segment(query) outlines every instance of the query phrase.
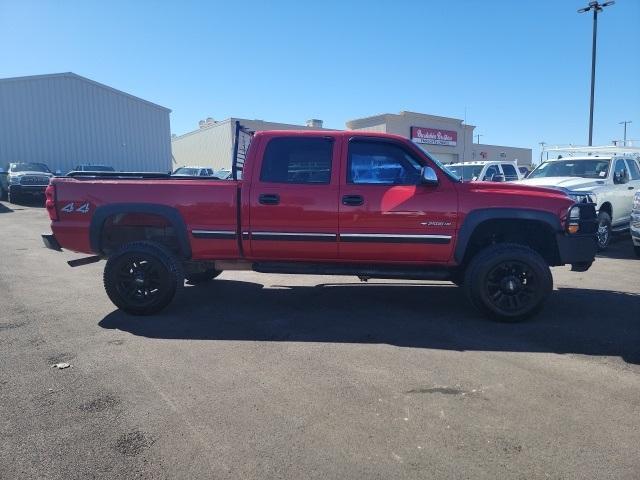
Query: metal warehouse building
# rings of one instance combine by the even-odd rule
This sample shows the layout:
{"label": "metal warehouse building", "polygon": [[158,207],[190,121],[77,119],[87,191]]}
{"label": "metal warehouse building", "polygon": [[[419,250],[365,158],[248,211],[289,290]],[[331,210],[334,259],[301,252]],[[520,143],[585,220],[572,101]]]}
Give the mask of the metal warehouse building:
{"label": "metal warehouse building", "polygon": [[0,79],[0,167],[4,168],[9,162],[38,162],[47,164],[51,170],[65,173],[79,164],[98,164],[109,165],[120,171],[170,171],[171,164],[170,110],[166,108],[72,73],[42,75]]}

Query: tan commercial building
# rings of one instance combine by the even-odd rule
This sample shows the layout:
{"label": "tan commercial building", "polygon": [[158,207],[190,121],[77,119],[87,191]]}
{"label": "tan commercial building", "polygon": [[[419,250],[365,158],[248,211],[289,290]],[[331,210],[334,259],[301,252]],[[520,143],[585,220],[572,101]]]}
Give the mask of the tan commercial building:
{"label": "tan commercial building", "polygon": [[[475,126],[466,124],[458,119],[410,112],[401,112],[397,114],[384,114],[348,121],[346,125],[348,129],[354,130],[391,133],[400,135],[411,139],[444,163],[486,160],[517,160],[519,165],[531,166],[532,153],[531,149],[472,143]],[[253,131],[274,130],[323,129],[322,120],[308,120],[305,125],[298,125],[238,118],[234,118],[218,121],[209,118],[200,121],[198,129],[179,136],[172,136],[171,144],[174,169],[181,166],[197,166],[213,168],[215,170],[230,168],[233,144],[235,122],[239,121],[243,126]]]}
{"label": "tan commercial building", "polygon": [[346,122],[347,128],[353,130],[390,133],[399,135],[411,139],[444,163],[451,163],[467,161],[496,160],[517,160],[519,165],[530,166],[532,159],[532,149],[494,145],[478,144],[473,143],[474,132],[475,126],[466,124],[460,119],[403,111],[398,114],[387,113],[369,117],[357,119]]}

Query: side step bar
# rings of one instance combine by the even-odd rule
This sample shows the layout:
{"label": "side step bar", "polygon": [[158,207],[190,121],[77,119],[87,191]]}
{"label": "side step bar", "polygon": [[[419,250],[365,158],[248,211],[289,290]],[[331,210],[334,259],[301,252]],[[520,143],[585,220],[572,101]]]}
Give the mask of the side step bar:
{"label": "side step bar", "polygon": [[422,268],[412,267],[400,268],[396,266],[392,267],[387,267],[379,265],[351,265],[329,264],[301,263],[291,262],[261,262],[253,264],[253,270],[260,273],[293,274],[357,276],[363,278],[395,279],[414,280],[440,280],[445,281],[451,279],[451,272],[443,268]]}

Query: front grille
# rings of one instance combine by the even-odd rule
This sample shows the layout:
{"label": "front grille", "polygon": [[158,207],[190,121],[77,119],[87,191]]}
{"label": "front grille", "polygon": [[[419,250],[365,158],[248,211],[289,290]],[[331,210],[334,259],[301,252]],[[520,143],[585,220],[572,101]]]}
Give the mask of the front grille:
{"label": "front grille", "polygon": [[22,185],[35,185],[40,186],[40,185],[44,186],[48,185],[49,181],[49,177],[43,176],[23,176],[20,181],[21,186]]}

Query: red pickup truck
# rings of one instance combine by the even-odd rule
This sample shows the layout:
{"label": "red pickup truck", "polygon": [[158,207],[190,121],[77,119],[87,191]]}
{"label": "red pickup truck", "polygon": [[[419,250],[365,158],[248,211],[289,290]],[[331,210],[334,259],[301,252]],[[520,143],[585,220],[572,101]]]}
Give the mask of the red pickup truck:
{"label": "red pickup truck", "polygon": [[348,131],[269,131],[250,134],[237,125],[232,180],[174,177],[168,175],[79,172],[53,179],[45,194],[53,234],[42,235],[46,247],[94,254],[89,258],[68,262],[74,266],[106,258],[104,284],[108,296],[117,307],[132,314],[150,315],[166,307],[187,281],[195,283],[211,280],[226,269],[246,269],[264,273],[353,275],[362,278],[448,280],[462,286],[474,306],[491,317],[509,322],[525,318],[538,310],[553,290],[550,266],[571,264],[574,271],[584,271],[592,265],[596,251],[596,216],[593,204],[576,204],[562,191],[504,183],[478,182],[464,183],[413,142],[395,135]]}

